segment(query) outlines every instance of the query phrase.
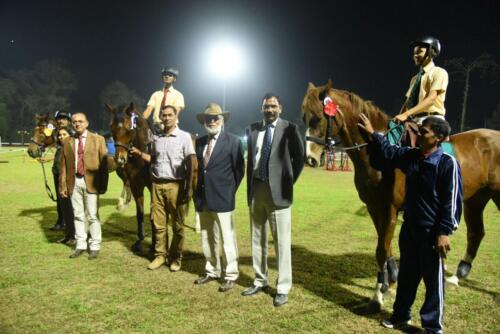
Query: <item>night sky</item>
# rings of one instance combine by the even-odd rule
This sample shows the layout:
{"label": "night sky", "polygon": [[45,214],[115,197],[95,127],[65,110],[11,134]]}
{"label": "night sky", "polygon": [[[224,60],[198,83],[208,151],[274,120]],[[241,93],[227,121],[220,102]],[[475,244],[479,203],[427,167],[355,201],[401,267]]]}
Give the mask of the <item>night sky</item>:
{"label": "night sky", "polygon": [[[58,59],[76,75],[79,88],[71,100],[73,109],[87,112],[92,120],[98,112],[105,112],[99,101],[99,95],[105,86],[113,80],[122,81],[147,101],[152,93],[162,86],[160,69],[169,64],[181,70],[175,86],[185,95],[186,110],[181,117],[181,127],[191,132],[203,132],[194,117],[209,102],[222,103],[222,80],[207,70],[206,54],[210,45],[221,39],[230,39],[240,44],[247,60],[245,72],[227,83],[227,108],[231,113],[229,129],[241,135],[246,125],[260,118],[259,112],[262,96],[267,91],[275,92],[282,97],[285,112],[284,117],[298,122],[301,102],[309,81],[322,85],[331,77],[335,87],[356,92],[363,98],[372,100],[388,114],[393,115],[398,112],[411,77],[417,70],[411,58],[410,41],[422,35],[433,35],[441,40],[443,51],[435,63],[442,65],[444,60],[457,57],[472,59],[486,52],[493,54],[500,64],[500,6],[498,1],[475,1],[461,6],[455,1],[444,2],[402,1],[395,2],[373,1],[224,1],[10,1],[0,0],[0,71],[32,67],[37,60]],[[500,80],[493,84],[480,78],[478,72],[473,76],[467,123],[471,127],[480,127],[499,102]],[[451,75],[447,96],[447,117],[453,124],[459,117],[463,83]]]}

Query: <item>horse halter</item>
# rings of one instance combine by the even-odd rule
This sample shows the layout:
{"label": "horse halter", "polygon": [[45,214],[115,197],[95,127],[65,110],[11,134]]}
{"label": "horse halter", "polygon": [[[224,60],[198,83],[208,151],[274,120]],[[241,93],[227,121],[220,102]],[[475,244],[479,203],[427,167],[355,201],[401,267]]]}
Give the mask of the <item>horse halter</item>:
{"label": "horse halter", "polygon": [[[47,123],[49,124],[44,125],[43,124],[40,125],[37,127],[41,128],[43,133],[45,137],[52,137],[55,143],[55,133],[57,133],[53,130],[57,129],[51,123]],[[35,144],[40,152],[45,152],[46,146],[46,145],[43,141],[42,143],[38,142],[32,137],[30,140],[31,143]],[[42,125],[44,126],[43,127],[42,129]]]}
{"label": "horse halter", "polygon": [[130,152],[133,146],[132,143],[135,138],[136,135],[137,123],[138,116],[134,113],[133,113],[130,119],[132,124],[130,129],[126,129],[127,133],[131,133],[129,142],[126,144],[122,143],[118,141],[114,143],[115,147],[121,147],[127,150],[127,152]]}

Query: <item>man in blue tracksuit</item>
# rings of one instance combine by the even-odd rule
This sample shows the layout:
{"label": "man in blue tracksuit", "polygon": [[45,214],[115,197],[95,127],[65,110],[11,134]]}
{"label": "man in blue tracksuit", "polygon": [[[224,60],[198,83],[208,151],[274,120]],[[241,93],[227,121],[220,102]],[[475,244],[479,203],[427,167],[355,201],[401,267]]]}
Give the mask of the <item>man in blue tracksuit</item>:
{"label": "man in blue tracksuit", "polygon": [[441,150],[441,142],[450,134],[450,126],[445,120],[435,117],[427,117],[419,128],[418,143],[420,148],[401,147],[389,144],[382,134],[376,133],[367,117],[361,114],[359,126],[371,136],[368,150],[373,167],[379,169],[398,168],[406,174],[406,191],[404,207],[404,222],[401,229],[399,241],[400,255],[400,269],[393,315],[388,319],[382,321],[383,326],[389,328],[402,327],[411,323],[411,307],[414,301],[419,283],[423,277],[426,289],[425,301],[420,311],[422,326],[427,333],[443,333],[444,281],[443,260],[450,249],[449,235],[458,227],[462,209],[463,192],[460,168],[455,158]]}

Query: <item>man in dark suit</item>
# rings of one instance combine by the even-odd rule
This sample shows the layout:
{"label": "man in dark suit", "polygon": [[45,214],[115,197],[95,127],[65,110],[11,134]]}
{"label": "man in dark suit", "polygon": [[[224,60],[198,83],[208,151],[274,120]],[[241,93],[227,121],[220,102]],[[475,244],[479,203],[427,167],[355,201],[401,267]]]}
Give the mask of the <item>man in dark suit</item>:
{"label": "man in dark suit", "polygon": [[222,131],[223,125],[229,116],[229,112],[222,112],[221,107],[214,103],[209,103],[203,113],[196,114],[198,121],[203,124],[208,133],[196,142],[196,152],[199,173],[197,189],[194,197],[196,208],[200,215],[201,235],[203,251],[206,259],[206,275],[195,280],[195,284],[201,285],[217,279],[221,276],[221,263],[219,253],[219,239],[222,235],[222,247],[226,265],[224,270],[225,274],[224,282],[219,288],[220,293],[232,289],[239,274],[237,244],[232,211],[235,209],[235,194],[244,174],[244,160],[242,144],[237,136]]}
{"label": "man in dark suit", "polygon": [[70,197],[74,214],[76,248],[69,258],[75,258],[83,254],[87,249],[87,229],[85,221],[87,219],[90,236],[88,243],[90,260],[98,258],[101,241],[101,225],[98,213],[98,207],[99,195],[106,193],[108,182],[107,157],[107,151],[104,138],[87,130],[89,123],[84,113],[79,112],[72,115],[72,123],[76,133],[76,138],[69,137],[64,140],[61,157],[59,183],[59,192],[62,198]]}
{"label": "man in dark suit", "polygon": [[291,251],[291,206],[293,199],[293,186],[301,173],[304,163],[304,145],[297,125],[280,118],[282,107],[278,95],[269,93],[264,96],[262,105],[263,121],[252,124],[247,130],[248,149],[247,168],[247,194],[251,217],[253,266],[256,276],[253,285],[242,293],[243,296],[251,296],[260,292],[268,285],[267,244],[267,225],[269,221],[273,237],[278,267],[277,291],[273,303],[276,307],[288,303],[288,294],[292,284]]}

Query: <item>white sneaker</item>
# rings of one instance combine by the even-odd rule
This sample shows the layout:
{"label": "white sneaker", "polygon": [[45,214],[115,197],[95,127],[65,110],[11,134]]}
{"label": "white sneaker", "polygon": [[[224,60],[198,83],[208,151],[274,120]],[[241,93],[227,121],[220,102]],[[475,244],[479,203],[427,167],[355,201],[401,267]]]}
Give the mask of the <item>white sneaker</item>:
{"label": "white sneaker", "polygon": [[392,316],[391,318],[385,319],[381,321],[381,325],[386,328],[391,328],[389,329],[397,328],[403,328],[407,326],[411,325],[411,319],[403,320],[393,320]]}

